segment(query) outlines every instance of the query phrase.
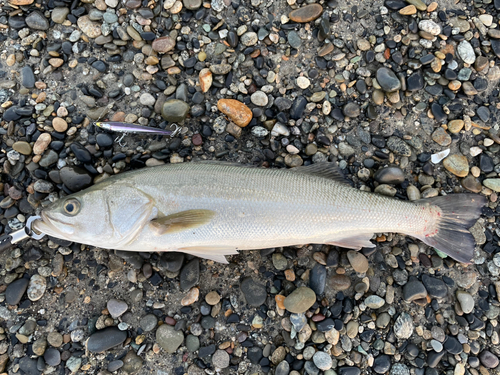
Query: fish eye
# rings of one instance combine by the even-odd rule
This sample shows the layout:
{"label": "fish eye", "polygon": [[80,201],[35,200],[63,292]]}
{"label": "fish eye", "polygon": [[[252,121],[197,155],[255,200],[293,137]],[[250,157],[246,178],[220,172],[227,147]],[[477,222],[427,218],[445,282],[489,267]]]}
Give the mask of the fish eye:
{"label": "fish eye", "polygon": [[80,208],[80,203],[77,199],[71,198],[73,199],[68,199],[64,204],[63,206],[65,214],[67,214],[69,216],[73,216],[77,214],[79,212]]}

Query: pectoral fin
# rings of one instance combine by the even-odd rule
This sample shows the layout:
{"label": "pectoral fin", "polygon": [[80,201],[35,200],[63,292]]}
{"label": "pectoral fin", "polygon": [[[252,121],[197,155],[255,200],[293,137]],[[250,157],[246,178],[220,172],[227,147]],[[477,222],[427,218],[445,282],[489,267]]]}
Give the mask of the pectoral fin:
{"label": "pectoral fin", "polygon": [[225,257],[227,255],[231,255],[238,254],[238,251],[234,247],[214,246],[197,246],[193,247],[178,248],[178,251],[182,252],[202,258],[207,259],[226,264],[229,263]]}
{"label": "pectoral fin", "polygon": [[174,233],[199,227],[200,226],[209,223],[216,213],[210,210],[198,209],[200,210],[187,210],[152,220],[149,224],[153,232],[159,235]]}
{"label": "pectoral fin", "polygon": [[354,249],[358,250],[364,247],[372,248],[377,246],[370,241],[371,237],[372,239],[373,234],[370,233],[366,234],[360,234],[356,236],[338,239],[339,240],[330,241],[326,244],[342,247],[345,248]]}

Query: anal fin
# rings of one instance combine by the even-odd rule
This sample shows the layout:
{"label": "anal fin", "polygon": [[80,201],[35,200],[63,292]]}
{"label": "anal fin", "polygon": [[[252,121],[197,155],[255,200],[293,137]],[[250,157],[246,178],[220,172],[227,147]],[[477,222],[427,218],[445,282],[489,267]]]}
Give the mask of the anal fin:
{"label": "anal fin", "polygon": [[372,248],[377,246],[370,241],[371,237],[372,239],[373,234],[370,233],[366,234],[360,234],[355,236],[337,239],[338,240],[328,241],[327,244],[341,247],[345,248],[354,249],[358,250],[364,247]]}
{"label": "anal fin", "polygon": [[238,254],[238,251],[234,247],[216,246],[195,246],[191,247],[179,248],[178,251],[188,254],[193,255],[198,257],[215,261],[221,263],[228,264],[228,260],[224,256]]}

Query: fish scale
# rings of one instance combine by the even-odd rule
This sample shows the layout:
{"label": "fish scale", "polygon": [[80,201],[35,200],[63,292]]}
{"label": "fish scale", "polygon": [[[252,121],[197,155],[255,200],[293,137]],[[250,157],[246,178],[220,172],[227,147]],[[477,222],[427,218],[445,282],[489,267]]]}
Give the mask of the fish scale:
{"label": "fish scale", "polygon": [[[374,233],[397,232],[416,237],[429,244],[438,243],[445,248],[451,239],[442,240],[438,235],[440,226],[444,228],[442,233],[458,230],[469,253],[470,233],[463,228],[479,215],[480,204],[484,204],[484,198],[470,194],[460,194],[415,202],[404,201],[354,189],[344,181],[333,163],[324,163],[293,169],[270,169],[235,166],[224,163],[181,163],[155,167],[121,174],[110,178],[69,198],[81,201],[81,212],[73,218],[74,224],[65,230],[80,227],[71,234],[81,242],[104,248],[137,251],[181,251],[221,261],[224,255],[232,254],[239,250],[259,249],[313,243],[327,243],[352,248],[375,246],[369,242]],[[96,207],[92,212],[92,219],[98,220],[97,207],[107,207],[102,215],[104,223],[99,236],[90,234],[86,237],[82,218],[91,207]],[[52,221],[52,216],[57,209],[48,207],[42,217],[48,224],[40,224],[41,230],[58,238],[58,222],[70,221],[60,215]],[[457,216],[448,206],[462,202],[467,202]],[[192,225],[193,215],[208,216],[199,223]],[[447,251],[459,258],[464,251],[452,249]]]}

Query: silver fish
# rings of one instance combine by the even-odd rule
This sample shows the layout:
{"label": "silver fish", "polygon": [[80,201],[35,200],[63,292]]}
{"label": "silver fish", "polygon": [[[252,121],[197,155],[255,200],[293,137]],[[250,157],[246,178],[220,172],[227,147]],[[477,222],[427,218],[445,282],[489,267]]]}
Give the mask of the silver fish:
{"label": "silver fish", "polygon": [[35,221],[34,229],[55,237],[107,249],[138,251],[179,251],[225,263],[225,256],[244,250],[289,246],[309,243],[338,245],[342,247],[356,249],[375,246],[370,240],[374,233],[396,232],[412,236],[462,262],[470,262],[473,256],[475,241],[468,229],[474,224],[486,202],[485,197],[473,194],[456,194],[409,202],[357,190],[346,183],[341,173],[333,163],[323,163],[290,169],[272,169],[241,167],[222,163],[192,163],[166,165],[123,173],[109,178],[87,189],[54,202],[41,212],[42,220]]}

